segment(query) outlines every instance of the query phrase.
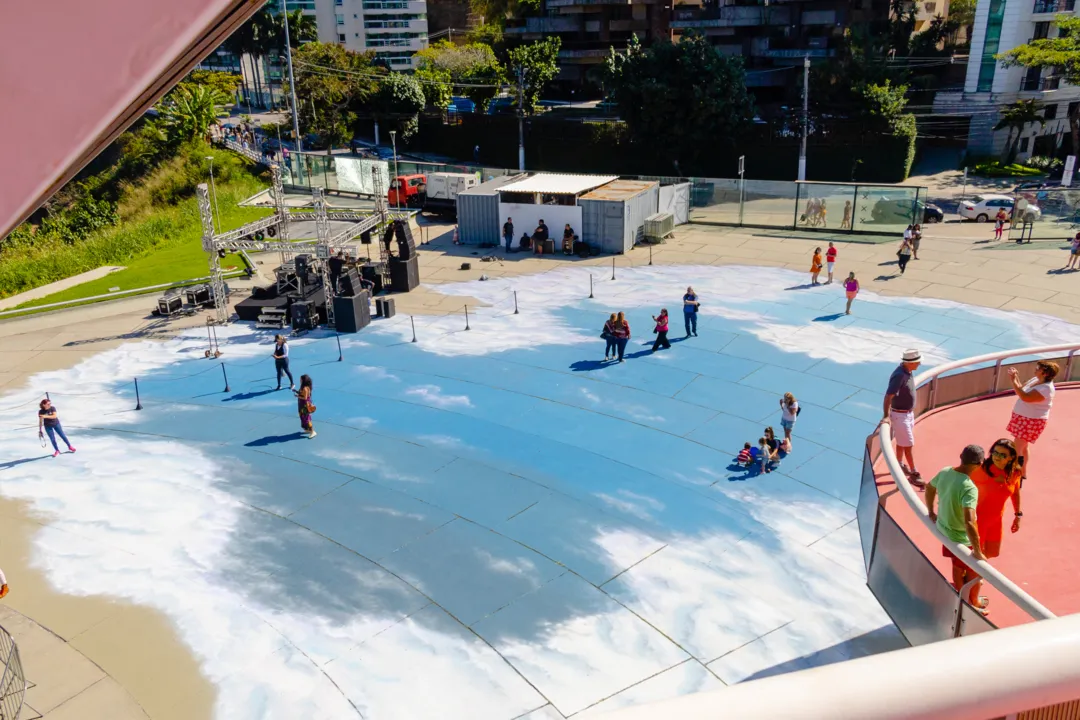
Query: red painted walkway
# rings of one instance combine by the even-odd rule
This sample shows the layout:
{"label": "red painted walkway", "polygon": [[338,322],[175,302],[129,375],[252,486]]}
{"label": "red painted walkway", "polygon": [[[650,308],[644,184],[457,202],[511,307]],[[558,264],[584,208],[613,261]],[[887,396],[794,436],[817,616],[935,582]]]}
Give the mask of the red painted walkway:
{"label": "red painted walkway", "polygon": [[[1012,505],[1007,502],[1001,555],[991,562],[1010,579],[1058,616],[1080,612],[1080,491],[1080,443],[1076,442],[1080,423],[1080,387],[1058,388],[1048,427],[1033,448],[1032,465],[1022,490],[1023,523],[1019,532],[1011,535]],[[915,461],[927,482],[941,467],[957,465],[960,451],[967,444],[976,443],[988,450],[996,439],[1010,437],[1005,431],[1016,396],[1012,395],[944,408],[928,413],[916,423]],[[880,459],[878,465],[879,491],[891,515],[947,579],[951,578],[950,561],[941,556],[941,546],[910,510],[892,482]],[[990,598],[990,621],[1001,627],[1027,622],[1031,618],[985,583],[982,592]]]}

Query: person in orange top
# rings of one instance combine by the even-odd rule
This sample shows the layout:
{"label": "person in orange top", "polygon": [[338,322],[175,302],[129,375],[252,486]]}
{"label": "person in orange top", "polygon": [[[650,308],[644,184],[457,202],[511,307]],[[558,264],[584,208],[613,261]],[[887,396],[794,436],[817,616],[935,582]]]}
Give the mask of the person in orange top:
{"label": "person in orange top", "polygon": [[811,275],[812,285],[820,285],[818,278],[823,266],[822,261],[821,248],[819,247],[815,249],[812,260]]}
{"label": "person in orange top", "polygon": [[[982,465],[972,472],[971,477],[979,493],[976,512],[982,549],[987,559],[999,556],[1003,535],[1003,517],[1006,502],[1011,499],[1014,512],[1011,533],[1019,532],[1022,517],[1020,491],[1022,473],[1015,444],[1010,439],[1000,439],[994,443]],[[972,594],[982,602],[983,598],[977,595],[979,588],[977,584]]]}

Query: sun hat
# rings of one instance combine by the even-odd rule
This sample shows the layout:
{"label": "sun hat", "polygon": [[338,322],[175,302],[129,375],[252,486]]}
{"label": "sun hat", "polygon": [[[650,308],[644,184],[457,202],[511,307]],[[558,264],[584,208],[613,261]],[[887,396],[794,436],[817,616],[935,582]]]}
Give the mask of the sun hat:
{"label": "sun hat", "polygon": [[921,362],[921,355],[919,350],[915,349],[909,349],[904,351],[902,358],[903,362]]}

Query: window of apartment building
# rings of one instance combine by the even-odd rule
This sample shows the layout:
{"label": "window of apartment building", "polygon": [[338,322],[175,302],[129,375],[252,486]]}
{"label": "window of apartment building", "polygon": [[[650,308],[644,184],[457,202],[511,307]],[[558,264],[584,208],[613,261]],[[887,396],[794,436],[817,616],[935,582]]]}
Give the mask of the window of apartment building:
{"label": "window of apartment building", "polygon": [[339,7],[343,5],[343,0],[335,0],[335,6],[337,6]]}
{"label": "window of apartment building", "polygon": [[344,19],[345,21],[344,15],[340,14],[336,14],[335,17],[337,26],[338,25],[344,25]]}
{"label": "window of apartment building", "polygon": [[994,77],[998,63],[994,56],[998,51],[1006,0],[991,0],[990,4],[977,85],[977,92],[988,92],[992,90]]}
{"label": "window of apartment building", "polygon": [[1042,21],[1034,23],[1034,31],[1032,40],[1048,38],[1051,23],[1047,21]]}
{"label": "window of apartment building", "polygon": [[1030,140],[1029,138],[1021,138],[1019,146],[1019,152],[1027,152],[1029,148],[1029,144]]}
{"label": "window of apartment building", "polygon": [[346,35],[342,33],[338,33],[337,37],[338,39],[338,43],[343,44],[346,42]]}
{"label": "window of apartment building", "polygon": [[1057,118],[1058,105],[1056,103],[1052,103],[1045,106],[1044,117],[1045,120],[1052,120]]}
{"label": "window of apartment building", "polygon": [[363,10],[382,10],[407,9],[409,3],[405,2],[386,2],[373,1],[369,2],[363,2]]}

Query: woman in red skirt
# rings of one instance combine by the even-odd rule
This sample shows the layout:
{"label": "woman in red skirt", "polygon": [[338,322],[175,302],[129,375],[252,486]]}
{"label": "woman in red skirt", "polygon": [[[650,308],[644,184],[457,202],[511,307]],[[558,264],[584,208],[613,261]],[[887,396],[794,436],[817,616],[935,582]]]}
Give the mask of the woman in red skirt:
{"label": "woman in red skirt", "polygon": [[1035,377],[1021,385],[1016,368],[1010,366],[1009,373],[1017,399],[1010,420],[1006,429],[1015,439],[1015,446],[1020,459],[1022,479],[1026,479],[1027,475],[1030,470],[1030,445],[1036,442],[1046,426],[1055,394],[1054,379],[1060,370],[1058,364],[1050,361],[1041,361],[1036,364]]}

